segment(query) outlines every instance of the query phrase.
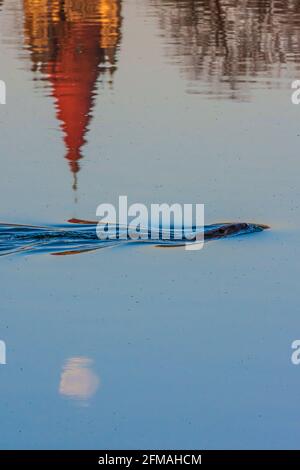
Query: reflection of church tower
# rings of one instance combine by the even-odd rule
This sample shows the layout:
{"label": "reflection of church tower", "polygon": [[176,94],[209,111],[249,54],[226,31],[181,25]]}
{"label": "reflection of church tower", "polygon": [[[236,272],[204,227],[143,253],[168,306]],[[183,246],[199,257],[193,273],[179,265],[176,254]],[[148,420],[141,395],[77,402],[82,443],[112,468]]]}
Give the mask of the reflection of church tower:
{"label": "reflection of church tower", "polygon": [[99,73],[108,73],[112,75],[116,67],[116,53],[120,41],[121,11],[121,0],[24,0],[26,42],[30,49],[34,72],[37,70],[46,76],[51,85],[52,95],[55,99],[57,115],[64,133],[64,140],[67,150],[67,158],[74,177],[73,189],[76,189],[76,182],[81,154],[92,113],[93,104],[96,93],[96,84]]}

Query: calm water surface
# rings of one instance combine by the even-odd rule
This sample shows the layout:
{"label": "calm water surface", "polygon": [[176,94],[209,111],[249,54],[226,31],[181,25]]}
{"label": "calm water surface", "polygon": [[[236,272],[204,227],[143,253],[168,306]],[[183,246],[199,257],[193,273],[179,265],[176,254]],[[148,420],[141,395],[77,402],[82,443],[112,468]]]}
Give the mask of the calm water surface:
{"label": "calm water surface", "polygon": [[0,107],[1,163],[0,179],[1,222],[27,224],[63,224],[75,218],[94,220],[96,207],[101,202],[117,203],[119,195],[127,194],[130,202],[206,203],[206,223],[241,221],[270,224],[272,231],[210,243],[200,252],[188,252],[182,249],[165,250],[141,246],[122,247],[71,256],[36,255],[0,257],[1,293],[0,338],[7,343],[7,365],[0,367],[1,448],[299,448],[300,412],[298,404],[300,369],[291,364],[291,342],[300,336],[298,281],[300,275],[299,258],[300,199],[299,178],[300,108],[291,104],[291,81],[300,78],[300,6],[298,1],[114,0],[0,0],[0,78],[7,83],[7,104]]}

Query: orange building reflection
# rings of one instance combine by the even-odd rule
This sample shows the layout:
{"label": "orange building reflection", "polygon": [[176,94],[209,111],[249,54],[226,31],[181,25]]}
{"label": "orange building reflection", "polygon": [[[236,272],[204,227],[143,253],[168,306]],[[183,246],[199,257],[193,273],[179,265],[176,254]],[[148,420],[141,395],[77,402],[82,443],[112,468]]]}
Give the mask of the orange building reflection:
{"label": "orange building reflection", "polygon": [[86,136],[92,115],[94,100],[97,90],[97,81],[100,74],[108,76],[110,82],[116,67],[116,56],[120,41],[121,19],[121,0],[23,0],[25,21],[25,42],[30,51],[33,66],[31,70],[39,72],[46,78],[51,88],[51,94],[54,98],[57,112],[57,116],[64,134],[64,140],[67,152],[66,157],[73,175],[73,188],[77,189],[77,174],[80,168],[79,161],[82,157],[82,149],[86,141]]}

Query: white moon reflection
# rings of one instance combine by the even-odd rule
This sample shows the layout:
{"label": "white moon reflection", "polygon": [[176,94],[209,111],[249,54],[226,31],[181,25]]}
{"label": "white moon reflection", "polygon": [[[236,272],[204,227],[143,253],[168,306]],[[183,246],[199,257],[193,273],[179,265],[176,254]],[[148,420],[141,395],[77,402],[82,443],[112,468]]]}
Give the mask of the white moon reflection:
{"label": "white moon reflection", "polygon": [[100,382],[98,377],[91,368],[93,362],[91,359],[84,357],[73,357],[66,360],[62,370],[59,388],[59,393],[67,398],[85,401],[92,397],[97,391]]}

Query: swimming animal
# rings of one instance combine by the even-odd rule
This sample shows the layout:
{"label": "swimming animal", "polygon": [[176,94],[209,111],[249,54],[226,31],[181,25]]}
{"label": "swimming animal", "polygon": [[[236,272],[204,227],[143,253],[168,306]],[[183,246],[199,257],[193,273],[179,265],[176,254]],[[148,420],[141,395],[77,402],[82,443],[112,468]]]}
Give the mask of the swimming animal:
{"label": "swimming animal", "polygon": [[[129,228],[120,226],[106,226],[107,233],[112,232],[116,233],[115,238],[108,238],[103,240],[98,237],[96,229],[98,223],[79,219],[70,219],[67,224],[39,226],[11,224],[0,223],[0,256],[12,254],[21,254],[48,253],[58,255],[74,254],[101,249],[123,244],[138,244],[145,243],[161,247],[171,247],[182,246],[190,242],[187,234],[180,230],[181,237],[178,239],[178,228],[171,228],[169,232],[169,237],[165,238],[165,231],[161,226],[157,230],[157,236],[154,240],[151,229],[145,230],[143,239],[132,239]],[[266,225],[250,223],[221,223],[210,225],[206,225],[202,229],[205,242],[229,237],[263,231],[269,227]],[[191,231],[195,232],[196,228],[192,226]]]}

